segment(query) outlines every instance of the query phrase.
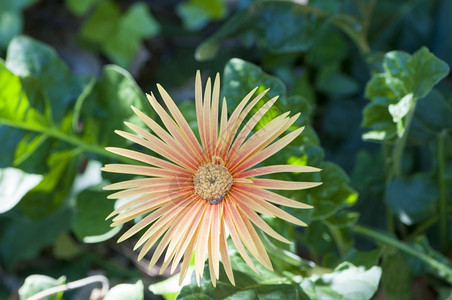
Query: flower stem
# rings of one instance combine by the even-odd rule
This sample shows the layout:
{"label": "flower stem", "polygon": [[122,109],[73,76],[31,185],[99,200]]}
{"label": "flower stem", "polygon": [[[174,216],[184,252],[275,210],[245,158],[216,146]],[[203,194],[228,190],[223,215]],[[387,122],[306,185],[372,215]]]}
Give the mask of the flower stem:
{"label": "flower stem", "polygon": [[25,123],[21,123],[13,121],[6,119],[0,118],[0,123],[8,126],[27,131],[30,131],[42,134],[55,138],[73,145],[80,149],[80,150],[96,154],[107,158],[111,158],[125,163],[131,163],[133,160],[126,158],[120,156],[109,152],[102,147],[96,144],[89,143],[85,141],[76,135],[67,133],[62,131],[56,127],[31,126]]}
{"label": "flower stem", "polygon": [[450,283],[452,283],[450,279],[452,276],[452,269],[445,265],[441,262],[433,258],[419,250],[404,243],[386,234],[358,225],[354,225],[351,229],[356,233],[370,238],[381,243],[395,248],[405,253],[417,258],[423,262],[443,275],[442,277],[446,279]]}
{"label": "flower stem", "polygon": [[440,234],[441,249],[443,253],[446,253],[448,249],[449,232],[448,227],[448,213],[447,208],[446,185],[445,173],[444,150],[444,143],[445,137],[447,133],[445,130],[442,130],[438,137],[438,176],[440,196],[439,200],[438,211],[439,220]]}
{"label": "flower stem", "polygon": [[92,283],[99,282],[102,284],[101,294],[102,298],[105,296],[109,289],[109,284],[108,280],[105,276],[101,275],[96,275],[88,277],[62,285],[53,287],[42,291],[27,299],[30,300],[37,300],[45,298],[51,295],[66,291],[71,289],[75,289]]}
{"label": "flower stem", "polygon": [[344,257],[347,253],[347,251],[348,247],[347,247],[342,235],[340,231],[337,227],[329,225],[327,225],[335,242],[341,256],[342,257]]}

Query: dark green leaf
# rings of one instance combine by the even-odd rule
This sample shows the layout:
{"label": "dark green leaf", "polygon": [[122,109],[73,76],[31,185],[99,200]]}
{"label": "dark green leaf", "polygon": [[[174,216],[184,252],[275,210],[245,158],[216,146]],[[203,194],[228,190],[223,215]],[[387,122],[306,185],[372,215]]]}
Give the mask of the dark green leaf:
{"label": "dark green leaf", "polygon": [[102,74],[95,86],[92,93],[83,103],[81,111],[81,120],[84,124],[84,131],[85,139],[104,146],[117,146],[126,145],[125,140],[114,133],[114,130],[128,128],[122,123],[125,121],[140,125],[142,122],[134,113],[131,108],[131,104],[152,117],[150,105],[144,105],[147,103],[145,96],[132,77],[127,71],[117,66],[111,65],[107,65],[104,69]]}
{"label": "dark green leaf", "polygon": [[400,252],[396,251],[397,252],[386,255],[383,260],[382,271],[383,269],[382,278],[382,283],[386,298],[390,300],[392,299],[397,300],[399,299],[404,300],[412,299],[410,283],[412,276],[409,269],[407,265],[404,256]]}
{"label": "dark green leaf", "polygon": [[72,187],[76,172],[78,160],[73,160],[74,153],[70,150],[63,152],[58,152],[50,155],[48,162],[50,171],[46,174],[44,176],[40,183],[26,194],[18,205],[19,210],[30,218],[39,219],[49,215],[60,207],[64,201],[68,200],[68,194]]}
{"label": "dark green leaf", "polygon": [[0,254],[1,260],[7,269],[11,269],[19,260],[26,259],[32,259],[45,247],[51,245],[62,232],[69,230],[72,214],[73,213],[65,207],[42,219],[32,221],[26,218],[18,219],[8,225],[0,237],[0,243],[9,247],[0,247]]}
{"label": "dark green leaf", "polygon": [[437,210],[436,209],[438,194],[437,185],[431,177],[425,174],[417,174],[408,178],[395,178],[390,182],[386,192],[386,203],[392,211],[404,224],[411,225],[419,222],[435,214]]}
{"label": "dark green leaf", "polygon": [[106,198],[110,192],[103,191],[99,188],[91,187],[78,194],[76,198],[75,209],[75,214],[72,223],[72,229],[76,236],[85,243],[94,243],[101,242],[110,238],[118,232],[121,228],[121,226],[110,228],[110,221],[106,221],[105,219],[114,209],[114,201]]}
{"label": "dark green leaf", "polygon": [[116,63],[124,67],[129,66],[139,49],[142,39],[153,36],[159,32],[159,25],[150,13],[147,6],[143,3],[136,3],[131,6],[123,16],[120,11],[116,3],[107,1],[99,3],[93,13],[84,24],[81,30],[81,34],[82,38],[92,43],[97,45]]}
{"label": "dark green leaf", "polygon": [[205,1],[201,0],[189,0],[181,3],[177,6],[177,11],[183,22],[186,28],[190,30],[198,30],[205,26],[210,20],[219,20],[226,16],[227,10],[226,1],[222,0]]}

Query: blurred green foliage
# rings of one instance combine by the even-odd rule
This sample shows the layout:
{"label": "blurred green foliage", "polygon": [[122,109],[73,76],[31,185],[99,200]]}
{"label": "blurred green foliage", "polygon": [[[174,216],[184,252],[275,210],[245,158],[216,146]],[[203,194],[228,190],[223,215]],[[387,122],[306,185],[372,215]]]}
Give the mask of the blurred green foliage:
{"label": "blurred green foliage", "polygon": [[[375,295],[389,299],[415,299],[420,292],[427,299],[446,299],[452,295],[452,263],[449,258],[452,248],[452,86],[449,67],[452,63],[452,43],[450,37],[452,5],[448,0],[428,1],[352,0],[270,1],[266,0],[228,1],[187,0],[176,3],[164,1],[116,1],[108,0],[22,1],[5,0],[0,3],[0,134],[3,143],[0,164],[0,298],[9,296],[15,288],[6,283],[12,280],[22,285],[19,294],[22,298],[62,282],[62,274],[70,281],[85,277],[93,270],[102,270],[115,284],[104,299],[142,299],[146,288],[168,299],[253,299],[257,298],[306,299],[370,299]],[[192,128],[196,131],[196,119],[193,101],[193,77],[196,69],[201,69],[203,76],[220,72],[222,76],[222,94],[231,110],[251,89],[270,90],[257,108],[270,98],[279,94],[278,101],[255,128],[259,128],[281,112],[302,113],[295,126],[306,126],[300,137],[264,164],[294,164],[314,166],[323,169],[321,173],[279,175],[280,179],[322,181],[324,185],[308,190],[283,193],[293,199],[313,205],[311,210],[284,209],[309,224],[308,228],[298,228],[275,218],[265,217],[266,222],[294,244],[288,245],[261,235],[276,272],[271,272],[256,264],[260,273],[255,273],[232,251],[232,259],[237,285],[229,285],[223,270],[216,288],[212,287],[207,274],[198,287],[193,279],[177,289],[168,274],[159,277],[141,265],[133,266],[136,257],[130,245],[116,246],[114,236],[121,228],[111,229],[105,219],[115,205],[100,188],[105,184],[127,176],[100,173],[100,165],[113,162],[130,162],[104,150],[105,146],[135,147],[113,133],[117,129],[125,129],[123,122],[141,123],[129,107],[134,106],[154,117],[143,92],[156,91],[153,83],[159,82],[170,91]],[[76,297],[75,292],[65,292],[64,299]]]}

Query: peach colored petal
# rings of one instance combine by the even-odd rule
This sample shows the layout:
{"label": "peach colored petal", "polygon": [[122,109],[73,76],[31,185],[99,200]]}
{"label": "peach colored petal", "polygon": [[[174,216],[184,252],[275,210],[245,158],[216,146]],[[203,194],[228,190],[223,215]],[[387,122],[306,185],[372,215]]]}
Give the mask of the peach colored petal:
{"label": "peach colored petal", "polygon": [[156,100],[152,93],[148,98],[151,105],[157,113],[165,126],[170,133],[177,142],[170,146],[177,147],[182,147],[188,153],[187,158],[195,162],[199,162],[199,158],[196,157],[200,154],[198,150],[195,145],[194,145],[189,142],[189,137],[185,133],[164,109]]}
{"label": "peach colored petal", "polygon": [[179,153],[173,149],[172,149],[165,144],[159,139],[155,137],[148,133],[143,133],[147,135],[147,139],[141,138],[137,136],[127,132],[116,130],[115,132],[119,135],[129,140],[145,147],[157,153],[171,161],[188,170],[195,172],[196,169]]}
{"label": "peach colored petal", "polygon": [[252,180],[254,185],[265,189],[288,190],[298,190],[310,188],[323,184],[320,182],[304,182],[286,181],[282,180],[268,179],[255,178],[253,179]]}
{"label": "peach colored petal", "polygon": [[221,219],[220,223],[221,227],[220,234],[220,252],[224,268],[230,282],[235,286],[235,282],[232,269],[231,263],[229,258],[227,242],[226,239],[227,239],[226,235],[225,226],[224,215]]}
{"label": "peach colored petal", "polygon": [[292,172],[304,172],[302,173],[311,172],[317,172],[321,170],[321,169],[309,166],[295,165],[270,165],[272,166],[268,166],[251,169],[247,171],[235,175],[235,176],[240,178],[247,177],[251,177],[271,174],[275,173]]}
{"label": "peach colored petal", "polygon": [[[112,173],[117,173],[149,176],[154,178],[152,178],[131,180],[113,184],[104,187],[104,190],[109,190],[120,189],[130,187],[134,187],[133,183],[139,184],[134,186],[137,186],[148,183],[145,181],[139,181],[142,180],[149,180],[150,183],[155,177],[168,179],[170,181],[174,181],[189,180],[193,177],[188,174],[184,174],[178,171],[174,171],[169,169],[165,169],[152,167],[132,165],[120,164],[107,164],[100,170]],[[130,183],[133,185],[128,186],[124,186]],[[118,187],[123,186],[125,187]]]}
{"label": "peach colored petal", "polygon": [[[236,174],[242,172],[259,163],[271,156],[286,146],[296,138],[302,131],[305,128],[303,127],[295,130],[285,136],[262,150],[258,153],[253,156],[247,158],[246,160],[242,161],[237,165],[235,170],[230,170]],[[244,149],[245,153],[247,151]]]}
{"label": "peach colored petal", "polygon": [[183,174],[188,174],[193,175],[193,173],[177,165],[167,161],[145,154],[135,151],[126,149],[111,147],[107,147],[106,150],[113,153],[129,158],[152,165],[158,167],[165,169],[181,172],[179,173]]}
{"label": "peach colored petal", "polygon": [[242,190],[266,200],[273,203],[290,207],[298,208],[303,209],[312,208],[312,206],[301,202],[296,201],[278,194],[264,189],[260,187],[256,187],[252,185],[246,184],[248,185],[240,185],[235,188]]}
{"label": "peach colored petal", "polygon": [[[224,217],[225,223],[236,248],[237,249],[244,260],[250,267],[250,268],[256,272],[258,272],[253,263],[242,244],[242,242],[237,232],[237,228],[235,227],[234,223],[230,214],[225,212]],[[228,195],[227,195],[223,201],[227,204],[229,202]]]}
{"label": "peach colored petal", "polygon": [[213,206],[207,205],[206,211],[202,221],[200,225],[200,231],[197,238],[195,249],[195,274],[196,280],[199,286],[200,281],[200,277],[202,277],[204,269],[204,263],[206,258],[208,245],[208,241],[213,212]]}
{"label": "peach colored petal", "polygon": [[241,191],[236,193],[246,196],[244,197],[237,198],[237,202],[239,201],[250,208],[260,213],[263,209],[271,213],[269,214],[263,214],[270,216],[275,216],[279,218],[301,226],[307,226],[305,223],[289,214],[283,210],[269,203],[261,198],[256,197],[255,195],[249,194],[246,192]]}
{"label": "peach colored petal", "polygon": [[273,97],[261,107],[243,127],[239,134],[235,140],[229,151],[231,154],[235,153],[245,140],[248,136],[252,130],[256,126],[260,119],[264,116],[267,111],[271,108],[278,98],[279,97]]}
{"label": "peach colored petal", "polygon": [[259,228],[269,235],[278,240],[284,243],[291,244],[293,243],[282,236],[274,230],[252,210],[247,207],[247,206],[240,202],[237,202],[236,204],[242,213],[250,220]]}
{"label": "peach colored petal", "polygon": [[240,237],[243,242],[252,255],[263,265],[272,271],[272,266],[264,247],[261,242],[259,238],[251,224],[248,224],[249,221],[243,219],[240,213],[237,209],[235,205],[230,202],[226,203],[226,212],[230,215]]}
{"label": "peach colored petal", "polygon": [[[233,112],[226,124],[223,131],[220,132],[219,139],[221,140],[221,144],[219,146],[218,152],[220,156],[225,156],[240,125],[242,120],[246,117],[246,114],[242,114],[243,109],[257,89],[257,87],[249,92],[241,101]],[[250,103],[254,106],[257,103],[256,98]],[[249,105],[249,110],[251,110],[251,105]],[[262,92],[265,93],[266,91]]]}
{"label": "peach colored petal", "polygon": [[199,161],[205,159],[204,153],[199,143],[189,125],[175,103],[170,96],[166,91],[161,85],[157,84],[158,89],[166,105],[170,111],[176,121],[188,139],[189,144],[193,147],[194,152],[198,154]]}

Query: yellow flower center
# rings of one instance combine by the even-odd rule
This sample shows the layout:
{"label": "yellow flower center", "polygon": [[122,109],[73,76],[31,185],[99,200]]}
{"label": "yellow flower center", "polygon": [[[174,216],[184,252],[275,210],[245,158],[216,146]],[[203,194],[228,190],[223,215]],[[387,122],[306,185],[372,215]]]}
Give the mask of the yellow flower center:
{"label": "yellow flower center", "polygon": [[207,201],[213,204],[220,202],[230,189],[233,182],[233,178],[226,167],[223,165],[223,161],[218,157],[213,157],[213,161],[200,166],[197,170],[193,178],[194,189],[197,194],[202,198]]}

